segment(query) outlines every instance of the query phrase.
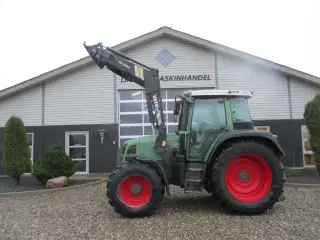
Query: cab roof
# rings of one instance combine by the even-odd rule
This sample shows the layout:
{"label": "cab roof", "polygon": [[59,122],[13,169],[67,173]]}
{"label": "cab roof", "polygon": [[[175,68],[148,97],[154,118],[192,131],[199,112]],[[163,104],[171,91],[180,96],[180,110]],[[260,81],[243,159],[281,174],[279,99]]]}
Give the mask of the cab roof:
{"label": "cab roof", "polygon": [[184,91],[184,94],[191,97],[192,96],[211,96],[234,97],[242,97],[247,99],[252,97],[253,93],[254,92],[249,91],[237,90],[231,90],[213,89],[207,89],[205,90],[190,90]]}

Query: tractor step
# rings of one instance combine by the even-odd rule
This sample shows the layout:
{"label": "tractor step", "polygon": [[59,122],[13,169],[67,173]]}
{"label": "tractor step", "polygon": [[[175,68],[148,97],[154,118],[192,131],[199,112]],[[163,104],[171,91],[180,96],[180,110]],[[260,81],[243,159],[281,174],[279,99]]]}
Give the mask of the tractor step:
{"label": "tractor step", "polygon": [[191,162],[193,163],[188,163],[184,187],[184,191],[185,193],[196,192],[201,192],[203,188],[203,181],[206,168],[206,163],[200,162]]}

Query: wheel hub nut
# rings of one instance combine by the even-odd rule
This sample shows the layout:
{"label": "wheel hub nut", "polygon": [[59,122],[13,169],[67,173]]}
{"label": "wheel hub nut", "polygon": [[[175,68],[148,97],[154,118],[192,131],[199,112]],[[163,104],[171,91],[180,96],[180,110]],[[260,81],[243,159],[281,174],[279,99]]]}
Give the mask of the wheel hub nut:
{"label": "wheel hub nut", "polygon": [[133,184],[130,188],[131,193],[135,195],[139,194],[141,190],[141,186],[138,184]]}
{"label": "wheel hub nut", "polygon": [[247,181],[249,177],[249,175],[247,171],[241,171],[239,175],[240,180],[245,181]]}

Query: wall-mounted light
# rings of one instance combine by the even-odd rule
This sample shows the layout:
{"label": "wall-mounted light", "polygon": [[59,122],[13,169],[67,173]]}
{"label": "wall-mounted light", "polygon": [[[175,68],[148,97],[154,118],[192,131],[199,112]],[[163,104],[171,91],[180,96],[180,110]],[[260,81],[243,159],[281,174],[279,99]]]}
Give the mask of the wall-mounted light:
{"label": "wall-mounted light", "polygon": [[106,136],[106,130],[104,129],[99,129],[98,132],[101,140],[101,144],[103,144],[106,137],[105,134]]}

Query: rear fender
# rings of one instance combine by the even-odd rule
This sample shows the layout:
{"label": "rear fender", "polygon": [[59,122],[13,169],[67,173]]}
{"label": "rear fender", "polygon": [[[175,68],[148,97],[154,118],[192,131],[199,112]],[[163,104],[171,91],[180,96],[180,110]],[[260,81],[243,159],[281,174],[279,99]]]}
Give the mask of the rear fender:
{"label": "rear fender", "polygon": [[277,136],[272,134],[269,132],[251,130],[249,131],[233,131],[227,132],[219,137],[216,141],[211,148],[205,160],[208,162],[212,157],[218,153],[228,145],[229,143],[234,142],[245,140],[253,140],[267,144],[267,146],[271,147],[279,156],[286,156],[285,152],[284,151],[280,145],[277,140]]}

